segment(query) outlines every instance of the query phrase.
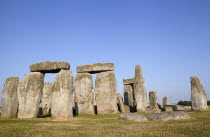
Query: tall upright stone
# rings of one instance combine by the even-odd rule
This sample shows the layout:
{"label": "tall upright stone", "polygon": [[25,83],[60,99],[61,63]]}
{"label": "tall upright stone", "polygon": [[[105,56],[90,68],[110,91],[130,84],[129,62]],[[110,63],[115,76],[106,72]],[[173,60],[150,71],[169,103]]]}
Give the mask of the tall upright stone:
{"label": "tall upright stone", "polygon": [[56,77],[53,86],[52,101],[51,112],[53,117],[56,118],[68,118],[73,117],[73,111],[72,107],[73,107],[72,101],[73,87],[73,76],[71,71],[69,70],[61,70]]}
{"label": "tall upright stone", "polygon": [[157,103],[158,105],[157,92],[156,91],[152,91],[150,92],[149,92],[150,106],[151,109],[157,109],[158,107]]}
{"label": "tall upright stone", "polygon": [[167,96],[163,98],[163,107],[165,105],[169,105],[169,100]]}
{"label": "tall upright stone", "polygon": [[88,73],[78,73],[75,79],[75,85],[74,90],[75,98],[75,102],[77,105],[77,114],[95,114],[94,112],[93,95],[93,91],[92,93],[93,86],[92,75]]}
{"label": "tall upright stone", "polygon": [[135,77],[134,90],[135,100],[138,113],[139,112],[145,112],[146,106],[147,108],[146,101],[146,90],[144,88],[144,84],[143,86],[144,80],[142,76],[142,70],[140,66],[141,65],[137,65],[135,69]]}
{"label": "tall upright stone", "polygon": [[19,78],[17,77],[9,77],[11,78],[7,78],[7,79],[4,86],[2,93],[2,108],[1,117],[12,118],[17,117],[18,105],[18,100],[17,91],[19,82]]}
{"label": "tall upright stone", "polygon": [[40,103],[42,96],[42,92],[44,84],[44,74],[39,72],[33,72],[24,76],[23,80],[20,83],[18,87],[18,93],[19,107],[18,118],[35,118],[38,116],[38,112]]}
{"label": "tall upright stone", "polygon": [[42,114],[45,115],[50,115],[51,106],[52,94],[52,83],[46,82],[45,84],[44,82],[43,93],[41,103]]}
{"label": "tall upright stone", "polygon": [[116,80],[115,76],[114,71],[108,71],[106,72],[102,72],[98,74],[96,78],[95,93],[95,100],[97,107],[97,114],[114,114],[118,113],[118,110],[116,102],[117,99],[116,94]]}
{"label": "tall upright stone", "polygon": [[124,85],[124,99],[125,105],[127,105],[131,107],[135,106],[134,105],[134,100],[133,93],[134,95],[133,86],[131,85]]}
{"label": "tall upright stone", "polygon": [[199,79],[200,78],[194,77],[192,75],[191,80],[191,94],[192,110],[195,111],[206,111],[208,110],[207,101],[207,96],[205,91]]}

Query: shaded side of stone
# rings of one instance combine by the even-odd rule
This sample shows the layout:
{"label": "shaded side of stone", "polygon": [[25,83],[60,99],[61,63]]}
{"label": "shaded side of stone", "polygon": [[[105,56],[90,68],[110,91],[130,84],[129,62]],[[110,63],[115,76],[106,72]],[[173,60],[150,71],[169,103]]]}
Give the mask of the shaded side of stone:
{"label": "shaded side of stone", "polygon": [[18,95],[19,105],[18,118],[36,118],[38,115],[39,107],[42,96],[42,92],[44,84],[44,74],[39,72],[33,72],[24,76],[23,80],[20,83],[18,87]]}
{"label": "shaded side of stone", "polygon": [[118,110],[116,102],[117,99],[116,94],[116,80],[115,75],[113,71],[110,71],[106,72],[102,72],[97,75],[96,80],[95,91],[94,89],[95,95],[95,101],[97,108],[97,113],[100,114],[114,114],[118,113]]}
{"label": "shaded side of stone", "polygon": [[56,77],[53,85],[52,100],[51,112],[53,117],[56,118],[68,118],[73,117],[73,106],[72,102],[73,86],[73,76],[71,71],[69,70],[61,70]]}
{"label": "shaded side of stone", "polygon": [[2,93],[2,108],[1,117],[9,118],[13,118],[17,117],[18,105],[18,100],[17,91],[19,82],[19,78],[17,77],[10,77],[9,79],[8,77],[4,85],[4,87]]}
{"label": "shaded side of stone", "polygon": [[197,77],[191,77],[191,94],[192,110],[195,111],[206,111],[208,110],[207,101],[207,96],[205,91],[200,81]]}
{"label": "shaded side of stone", "polygon": [[93,86],[92,75],[88,73],[78,73],[75,80],[75,85],[74,89],[75,97],[75,101],[77,105],[77,114],[95,114],[94,110],[93,97],[94,97],[92,92]]}
{"label": "shaded side of stone", "polygon": [[134,100],[133,93],[134,95],[133,86],[131,85],[124,85],[124,99],[125,105],[127,105],[133,107],[134,105]]}
{"label": "shaded side of stone", "polygon": [[116,92],[117,99],[117,103],[119,107],[120,110],[118,110],[122,113],[123,113],[127,112],[125,110],[125,106],[123,102],[123,98],[121,94],[117,93]]}

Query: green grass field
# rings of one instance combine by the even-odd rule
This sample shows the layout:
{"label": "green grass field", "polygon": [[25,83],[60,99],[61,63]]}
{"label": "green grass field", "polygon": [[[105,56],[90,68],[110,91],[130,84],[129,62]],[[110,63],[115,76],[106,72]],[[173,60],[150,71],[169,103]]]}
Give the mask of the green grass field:
{"label": "green grass field", "polygon": [[85,136],[112,137],[122,137],[127,136],[131,137],[148,136],[164,136],[169,137],[173,136],[184,137],[188,136],[189,137],[195,136],[200,137],[204,136],[205,137],[210,136],[210,111],[206,112],[188,112],[192,118],[188,120],[168,121],[162,121],[134,122],[130,122],[118,120],[119,115],[95,115],[97,116],[88,115],[78,116],[71,119],[65,120],[57,120],[50,118],[40,118],[27,120],[19,119],[6,119],[0,118],[0,137],[22,136],[26,136],[30,137],[37,136],[41,137],[44,136],[48,137],[71,136],[71,137],[76,136],[81,137]]}

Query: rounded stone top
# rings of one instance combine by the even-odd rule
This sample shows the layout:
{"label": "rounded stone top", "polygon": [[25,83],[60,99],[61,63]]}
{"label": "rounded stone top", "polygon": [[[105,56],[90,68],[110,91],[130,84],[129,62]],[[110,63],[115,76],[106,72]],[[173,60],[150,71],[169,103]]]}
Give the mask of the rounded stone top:
{"label": "rounded stone top", "polygon": [[68,70],[70,69],[70,64],[66,62],[50,61],[44,61],[46,62],[42,62],[30,65],[30,70],[31,72],[35,72],[50,73],[56,73],[60,72],[61,69]]}

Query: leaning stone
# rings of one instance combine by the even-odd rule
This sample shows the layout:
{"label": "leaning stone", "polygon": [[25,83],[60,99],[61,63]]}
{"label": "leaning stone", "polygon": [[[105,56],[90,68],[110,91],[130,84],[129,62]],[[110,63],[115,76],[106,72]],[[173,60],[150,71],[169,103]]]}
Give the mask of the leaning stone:
{"label": "leaning stone", "polygon": [[135,83],[135,79],[133,78],[131,79],[123,79],[123,84],[126,85],[131,85]]}
{"label": "leaning stone", "polygon": [[145,112],[146,106],[147,108],[146,99],[146,92],[145,94],[146,90],[144,88],[143,82],[144,83],[142,75],[142,70],[140,66],[138,64],[135,69],[135,79],[134,90],[135,100],[138,113],[139,112]]}
{"label": "leaning stone", "polygon": [[57,62],[45,61],[47,62],[43,62],[30,65],[30,70],[31,72],[35,72],[50,73],[56,73],[60,72],[61,69],[65,70],[69,70],[70,68],[70,64],[66,62]]}
{"label": "leaning stone", "polygon": [[10,118],[12,118],[17,117],[18,107],[18,100],[17,91],[19,82],[19,78],[17,77],[9,77],[11,78],[7,78],[7,79],[4,86],[2,93],[2,108],[1,117]]}
{"label": "leaning stone", "polygon": [[153,121],[159,121],[163,120],[161,121],[174,120],[185,119],[189,119],[190,117],[188,114],[188,113],[181,111],[176,111],[178,112],[173,112],[163,113],[153,114],[146,116],[148,120]]}
{"label": "leaning stone", "polygon": [[169,105],[169,101],[168,97],[164,97],[163,100],[163,107],[165,105]]}
{"label": "leaning stone", "polygon": [[73,117],[73,107],[72,101],[73,87],[73,76],[71,71],[69,70],[61,70],[56,77],[53,85],[52,100],[51,112],[53,117],[56,118],[68,118]]}
{"label": "leaning stone", "polygon": [[207,101],[207,96],[205,91],[200,81],[197,77],[191,77],[191,94],[192,110],[195,111],[206,111],[208,110]]}
{"label": "leaning stone", "polygon": [[120,111],[121,113],[125,113],[125,106],[123,102],[123,98],[121,94],[120,93],[116,93],[118,105],[119,105]]}
{"label": "leaning stone", "polygon": [[78,73],[75,80],[75,85],[74,89],[75,101],[77,105],[77,114],[95,114],[94,112],[93,95],[92,91],[93,87],[92,75],[88,73]]}
{"label": "leaning stone", "polygon": [[51,115],[50,113],[51,107],[52,93],[52,83],[47,82],[45,83],[44,84],[43,93],[41,103],[41,108],[43,113],[41,114],[46,115]]}
{"label": "leaning stone", "polygon": [[170,107],[165,107],[164,110],[166,112],[173,112],[173,109]]}
{"label": "leaning stone", "polygon": [[113,71],[109,71],[107,72],[102,72],[98,74],[96,78],[95,93],[95,102],[97,106],[97,114],[114,114],[118,113],[118,108],[116,102],[117,99],[116,94],[116,80],[115,75]]}
{"label": "leaning stone", "polygon": [[125,113],[121,115],[120,115],[119,119],[122,120],[131,121],[140,122],[144,121],[148,121],[148,120],[145,116],[133,113]]}
{"label": "leaning stone", "polygon": [[95,64],[79,66],[77,68],[77,73],[91,73],[91,74],[103,72],[110,71],[114,71],[114,64],[112,63],[97,63]]}
{"label": "leaning stone", "polygon": [[33,72],[24,76],[23,80],[20,83],[18,87],[18,93],[19,107],[18,118],[35,118],[38,116],[38,112],[41,99],[42,95],[42,92],[44,84],[44,74],[39,72]]}

